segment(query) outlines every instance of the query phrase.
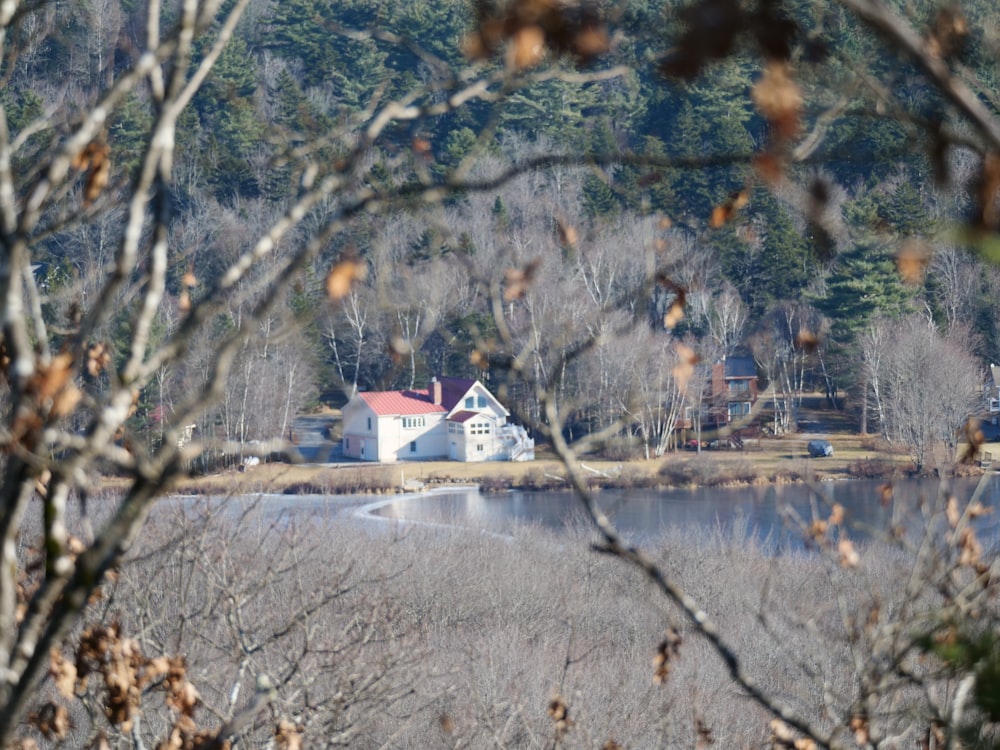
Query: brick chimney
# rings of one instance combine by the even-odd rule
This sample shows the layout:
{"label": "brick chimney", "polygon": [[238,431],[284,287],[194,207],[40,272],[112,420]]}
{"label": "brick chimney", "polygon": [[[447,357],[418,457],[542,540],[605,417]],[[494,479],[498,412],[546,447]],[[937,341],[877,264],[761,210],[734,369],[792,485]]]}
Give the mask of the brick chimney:
{"label": "brick chimney", "polygon": [[432,377],[429,388],[431,398],[434,405],[440,405],[442,402],[442,384],[434,375]]}

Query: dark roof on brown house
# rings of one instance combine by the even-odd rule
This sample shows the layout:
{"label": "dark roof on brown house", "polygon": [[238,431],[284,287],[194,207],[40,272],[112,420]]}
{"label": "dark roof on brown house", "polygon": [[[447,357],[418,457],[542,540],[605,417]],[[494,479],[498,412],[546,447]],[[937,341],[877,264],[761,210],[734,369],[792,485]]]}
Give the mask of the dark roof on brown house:
{"label": "dark roof on brown house", "polygon": [[724,361],[724,378],[752,378],[757,377],[757,371],[755,361],[750,357],[727,357]]}

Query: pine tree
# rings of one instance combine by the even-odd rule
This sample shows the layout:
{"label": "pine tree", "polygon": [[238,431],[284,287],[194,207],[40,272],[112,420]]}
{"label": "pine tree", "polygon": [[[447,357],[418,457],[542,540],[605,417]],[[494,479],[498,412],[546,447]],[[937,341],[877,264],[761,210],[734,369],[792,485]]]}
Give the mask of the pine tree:
{"label": "pine tree", "polygon": [[585,175],[582,192],[582,202],[584,210],[589,216],[596,218],[609,218],[618,212],[621,207],[614,192],[606,179],[591,172]]}
{"label": "pine tree", "polygon": [[834,339],[846,343],[852,341],[859,330],[873,318],[879,315],[896,318],[912,311],[915,291],[902,282],[888,248],[884,246],[859,246],[842,255],[827,282],[825,296],[816,300],[816,305],[832,322],[832,335]]}
{"label": "pine tree", "polygon": [[[733,192],[745,186],[750,168],[738,157],[749,155],[753,150],[753,138],[750,130],[753,114],[748,104],[737,104],[741,99],[732,95],[732,88],[748,89],[749,76],[740,79],[740,69],[734,65],[714,73],[702,83],[690,86],[674,118],[661,133],[655,133],[664,140],[669,155],[682,159],[710,159],[716,156],[721,162],[731,158],[731,163],[695,168],[680,169],[673,172],[673,188],[679,213],[707,220],[713,208]],[[748,96],[741,101],[749,102]]]}

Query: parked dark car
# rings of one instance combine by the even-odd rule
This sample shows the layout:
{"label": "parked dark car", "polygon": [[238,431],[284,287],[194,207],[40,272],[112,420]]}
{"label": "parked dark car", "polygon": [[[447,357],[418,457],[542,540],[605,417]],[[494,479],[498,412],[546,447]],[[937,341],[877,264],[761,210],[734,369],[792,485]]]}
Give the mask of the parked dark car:
{"label": "parked dark car", "polygon": [[825,457],[832,456],[834,452],[833,447],[829,441],[819,439],[815,439],[808,442],[807,448],[808,452],[811,457]]}

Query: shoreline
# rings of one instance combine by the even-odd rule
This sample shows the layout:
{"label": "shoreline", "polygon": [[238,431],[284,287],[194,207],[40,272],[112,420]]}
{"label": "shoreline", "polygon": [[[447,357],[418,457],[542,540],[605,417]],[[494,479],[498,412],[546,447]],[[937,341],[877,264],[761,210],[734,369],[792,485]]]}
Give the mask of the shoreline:
{"label": "shoreline", "polygon": [[[671,452],[659,458],[616,460],[586,456],[581,462],[590,473],[589,484],[593,489],[660,489],[768,485],[860,479],[891,479],[924,476],[976,476],[986,471],[977,465],[950,463],[939,457],[930,469],[917,473],[908,455],[876,449],[858,436],[834,438],[835,453],[833,457],[810,458],[802,450],[811,435],[762,441],[760,447],[742,451]],[[451,488],[457,485],[476,485],[484,494],[514,490],[549,490],[568,489],[565,468],[557,459],[543,456],[532,462],[465,463],[448,461],[402,462],[391,464],[362,463],[316,464],[264,463],[242,473],[234,469],[182,481],[174,490],[184,494],[267,492],[290,495],[301,494],[382,496]]]}

